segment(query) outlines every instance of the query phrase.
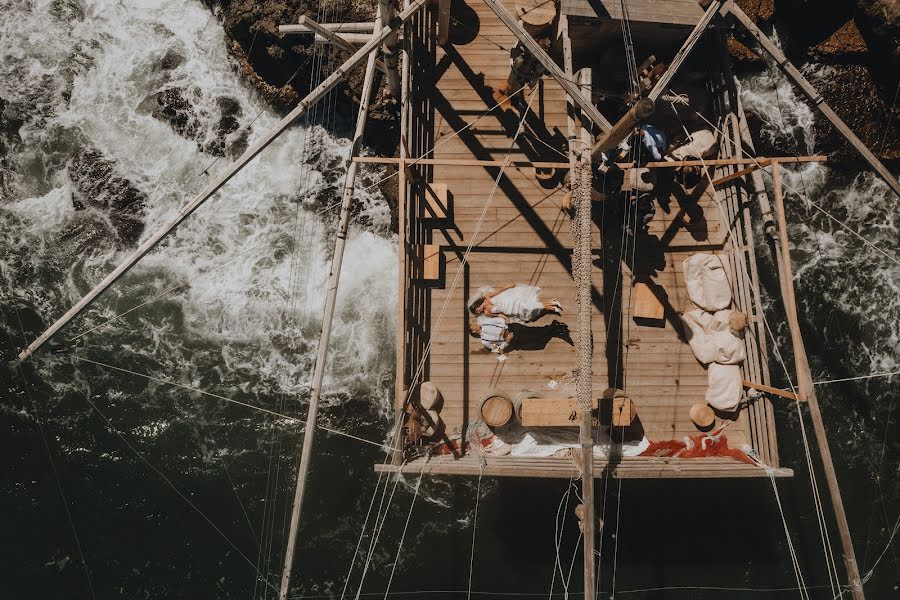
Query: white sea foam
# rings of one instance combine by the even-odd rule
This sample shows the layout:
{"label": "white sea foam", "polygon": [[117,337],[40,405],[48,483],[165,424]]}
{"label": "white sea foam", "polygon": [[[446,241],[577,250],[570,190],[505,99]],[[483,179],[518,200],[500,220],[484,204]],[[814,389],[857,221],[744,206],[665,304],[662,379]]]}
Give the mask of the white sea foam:
{"label": "white sea foam", "polygon": [[[7,112],[24,120],[20,142],[11,154],[13,198],[0,204],[0,219],[6,224],[25,224],[25,235],[17,240],[5,225],[0,267],[4,291],[21,297],[47,321],[57,316],[131,250],[113,242],[112,225],[98,210],[74,211],[66,165],[79,148],[94,149],[115,163],[116,173],[147,194],[142,240],[171,217],[229,161],[222,158],[204,176],[203,171],[216,159],[198,149],[215,139],[219,97],[233,98],[241,105],[240,125],[249,126],[251,143],[280,120],[242,80],[227,52],[222,26],[199,1],[149,0],[36,0],[13,3],[0,10],[0,96],[7,102]],[[212,374],[221,385],[241,386],[230,371],[261,374],[245,393],[302,393],[308,382],[322,310],[342,168],[349,144],[319,128],[296,126],[287,132],[170,236],[98,304],[87,321],[93,326],[179,283],[186,288],[82,338],[83,345],[100,349],[114,341],[122,350],[118,358],[145,357],[156,375],[207,383]],[[333,338],[329,390],[386,398],[392,370],[396,262],[394,244],[389,233],[390,211],[379,191],[358,189],[357,198],[367,229],[353,228],[348,245]],[[193,139],[185,139],[147,109],[148,98],[175,86],[188,97],[199,128]],[[13,282],[25,264],[41,275],[26,290]],[[185,60],[169,71],[159,68],[164,55],[176,51]],[[86,328],[83,321],[70,327],[69,335]]]}

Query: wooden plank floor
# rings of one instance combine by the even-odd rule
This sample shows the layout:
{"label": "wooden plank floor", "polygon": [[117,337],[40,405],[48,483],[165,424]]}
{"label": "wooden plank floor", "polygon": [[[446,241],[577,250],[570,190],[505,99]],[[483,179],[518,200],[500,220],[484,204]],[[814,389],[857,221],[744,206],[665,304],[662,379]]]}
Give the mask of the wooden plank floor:
{"label": "wooden plank floor", "polygon": [[[499,167],[434,166],[429,179],[447,184],[452,200],[452,219],[430,230],[431,243],[439,245],[447,262],[443,281],[429,289],[430,301],[425,327],[432,343],[424,379],[435,382],[445,397],[442,417],[449,431],[462,431],[477,418],[479,398],[496,388],[512,394],[524,389],[550,390],[551,382],[565,382],[577,363],[574,341],[584,333],[577,329],[575,289],[570,270],[572,243],[568,216],[559,209],[565,192],[560,181],[551,185],[538,181],[530,167],[507,168],[498,180]],[[677,198],[658,208],[647,235],[621,263],[618,235],[601,243],[600,216],[594,222],[593,380],[596,394],[609,386],[617,365],[623,365],[626,392],[633,398],[646,435],[653,440],[675,439],[699,433],[687,416],[690,405],[703,401],[707,385],[706,373],[679,335],[678,311],[691,309],[682,274],[682,262],[696,252],[722,252],[723,230],[719,212],[707,191],[696,204],[704,216],[689,226]],[[490,86],[504,83],[509,72],[508,49],[514,46],[514,37],[482,2],[468,0],[468,9],[477,13],[478,33],[470,43],[436,51],[435,85],[428,89],[434,110],[434,159],[518,159],[568,161],[568,156],[547,148],[565,137],[566,127],[565,94],[554,80],[546,76],[536,90],[525,90],[523,104],[532,103],[522,136],[513,144],[522,111],[494,109],[488,117],[480,116],[494,105]],[[550,316],[531,325],[532,349],[510,351],[505,363],[483,349],[478,339],[468,336],[466,300],[479,286],[498,286],[515,281],[540,286],[546,299],[557,298],[566,310],[558,322],[568,330],[569,340]],[[630,318],[631,292],[635,277],[646,282],[665,299],[666,319],[663,326],[643,326]],[[621,354],[608,344],[604,306],[620,295],[624,313],[621,319]],[[748,442],[744,418],[731,425],[727,434],[732,447]],[[470,243],[473,250],[464,268],[460,260]],[[406,296],[414,296],[416,284],[411,283]],[[624,275],[618,283],[614,274],[621,267]],[[459,135],[452,134],[467,125],[472,125]]]}

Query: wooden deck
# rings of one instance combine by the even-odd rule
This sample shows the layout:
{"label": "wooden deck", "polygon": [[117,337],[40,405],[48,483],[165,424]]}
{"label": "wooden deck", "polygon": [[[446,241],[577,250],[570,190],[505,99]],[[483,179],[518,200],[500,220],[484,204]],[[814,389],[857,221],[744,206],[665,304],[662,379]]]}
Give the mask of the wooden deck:
{"label": "wooden deck", "polygon": [[[586,333],[577,329],[570,218],[560,208],[565,192],[562,169],[548,179],[538,178],[531,167],[465,166],[439,164],[458,159],[547,161],[568,162],[566,95],[554,80],[546,76],[534,90],[525,89],[520,102],[506,109],[496,108],[491,91],[506,81],[514,37],[492,12],[479,0],[454,0],[453,15],[460,22],[451,31],[451,45],[436,47],[430,14],[414,23],[408,139],[410,157],[426,156],[438,164],[412,166],[416,178],[448,187],[447,217],[437,221],[426,203],[427,187],[409,180],[401,206],[401,342],[398,351],[397,410],[416,393],[419,382],[435,382],[446,400],[441,415],[449,433],[463,433],[478,417],[478,402],[484,393],[496,388],[512,394],[524,389],[574,391],[575,338]],[[751,316],[753,331],[744,378],[767,383],[764,346],[757,346],[759,305],[745,275],[755,269],[749,216],[737,186],[721,196],[719,208],[707,187],[688,198],[683,193],[664,194],[647,234],[623,243],[621,212],[603,202],[595,203],[593,293],[593,387],[597,396],[607,387],[622,387],[635,401],[641,426],[651,441],[675,439],[698,434],[687,413],[692,403],[703,402],[708,377],[683,338],[678,312],[692,308],[684,286],[681,263],[695,252],[724,253],[740,286],[735,303]],[[557,298],[566,310],[561,318],[546,317],[515,333],[525,343],[500,362],[467,333],[467,299],[477,287],[516,282],[541,286],[544,298]],[[610,470],[619,477],[709,477],[763,475],[759,468],[721,459],[668,460],[628,458]],[[760,400],[730,425],[727,434],[730,446],[752,445],[767,464],[778,466],[770,404]],[[510,459],[489,458],[494,474],[569,478],[573,463],[565,459]],[[637,281],[648,285],[665,306],[664,323],[648,325],[632,318],[632,288]],[[444,263],[438,281],[421,282],[423,247],[438,246]],[[472,474],[473,458],[438,457],[428,468],[431,473]],[[729,140],[722,140],[722,156],[732,156],[741,151]],[[738,136],[738,118],[725,118],[721,122]],[[735,234],[727,237],[730,222],[737,222]],[[597,459],[597,473],[603,471],[607,461]],[[735,171],[735,167],[722,167],[717,176]],[[415,471],[422,467],[411,463],[403,468]],[[524,130],[515,137],[524,114]]]}

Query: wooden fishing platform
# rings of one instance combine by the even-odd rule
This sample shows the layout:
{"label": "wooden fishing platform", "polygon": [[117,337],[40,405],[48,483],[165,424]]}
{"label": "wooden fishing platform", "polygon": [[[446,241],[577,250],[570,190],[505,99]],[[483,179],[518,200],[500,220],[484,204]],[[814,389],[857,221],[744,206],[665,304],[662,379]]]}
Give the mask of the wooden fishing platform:
{"label": "wooden fishing platform", "polygon": [[[506,82],[516,38],[482,0],[454,0],[448,44],[436,43],[438,11],[422,12],[410,25],[409,112],[405,125],[406,155],[429,160],[401,159],[400,258],[396,411],[416,400],[420,382],[434,382],[445,399],[440,415],[448,435],[462,436],[479,418],[479,401],[485,393],[498,388],[511,396],[522,390],[567,390],[578,362],[574,340],[587,333],[578,329],[575,285],[572,272],[573,241],[569,214],[561,209],[569,186],[564,181],[569,157],[567,130],[571,109],[560,83],[548,76],[500,108],[492,92]],[[604,208],[604,200],[594,202],[592,295],[593,389],[596,398],[607,388],[622,387],[633,400],[640,428],[650,441],[677,440],[701,434],[689,418],[690,406],[704,402],[708,376],[686,342],[678,313],[693,308],[686,291],[681,264],[696,252],[722,255],[733,277],[735,307],[749,315],[744,380],[769,384],[764,330],[762,320],[749,207],[748,175],[719,186],[717,199],[707,180],[687,196],[677,184],[658,196],[656,212],[645,235],[622,236],[622,216]],[[468,333],[467,299],[477,288],[517,282],[541,286],[543,298],[558,298],[566,312],[560,317],[547,316],[515,332],[522,344],[500,361]],[[570,478],[578,472],[577,460],[567,456],[532,458],[463,451],[402,461],[375,467],[379,470],[456,474]],[[763,468],[727,458],[620,457],[614,443],[607,458],[595,457],[594,470],[625,478],[768,476]],[[735,162],[715,167],[715,180],[740,171],[742,116],[724,53],[710,42],[709,72],[701,75],[708,93],[701,111],[721,129],[719,157]],[[762,396],[743,407],[725,431],[731,448],[747,446],[780,477],[792,472],[779,467],[772,404]],[[691,0],[629,2],[633,18],[646,8],[673,32],[670,47],[651,50],[672,55],[704,11]],[[619,2],[562,1],[562,11],[578,15],[580,28],[589,27],[592,20],[609,32],[608,21],[618,15],[583,15],[583,7],[620,6]],[[651,308],[657,303],[662,319],[640,319],[635,313],[638,287]],[[576,65],[592,67],[573,38]],[[595,88],[606,83],[603,69],[595,68]],[[561,39],[550,50],[560,64]],[[554,163],[551,168],[528,165]]]}

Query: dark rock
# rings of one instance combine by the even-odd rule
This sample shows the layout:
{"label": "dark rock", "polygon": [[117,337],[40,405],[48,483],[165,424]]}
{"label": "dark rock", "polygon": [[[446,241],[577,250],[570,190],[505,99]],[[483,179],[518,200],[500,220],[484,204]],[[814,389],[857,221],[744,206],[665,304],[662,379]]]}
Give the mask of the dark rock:
{"label": "dark rock", "polygon": [[[893,0],[737,0],[738,4],[766,31],[777,30],[787,57],[798,66],[813,62],[831,69],[827,77],[817,79],[815,85],[835,111],[874,152],[884,160],[894,160],[900,157],[900,116],[892,106],[900,72],[900,4]],[[858,162],[859,157],[823,116],[817,114],[814,132],[817,152],[831,153],[835,160]],[[738,72],[747,73],[763,68],[764,63],[758,59],[755,43],[739,29],[734,40],[729,41],[729,49]],[[785,149],[776,139],[772,149]]]}
{"label": "dark rock", "polygon": [[143,214],[147,201],[147,195],[134,184],[117,173],[115,162],[106,158],[97,150],[87,149],[78,152],[69,163],[68,174],[73,184],[73,205],[76,210],[94,208],[105,212],[110,221],[115,228],[121,243],[126,246],[135,243],[143,230]]}
{"label": "dark rock", "polygon": [[862,35],[878,60],[873,66],[891,89],[895,88],[900,77],[900,4],[895,0],[864,0],[859,3],[855,16],[855,20]]}

